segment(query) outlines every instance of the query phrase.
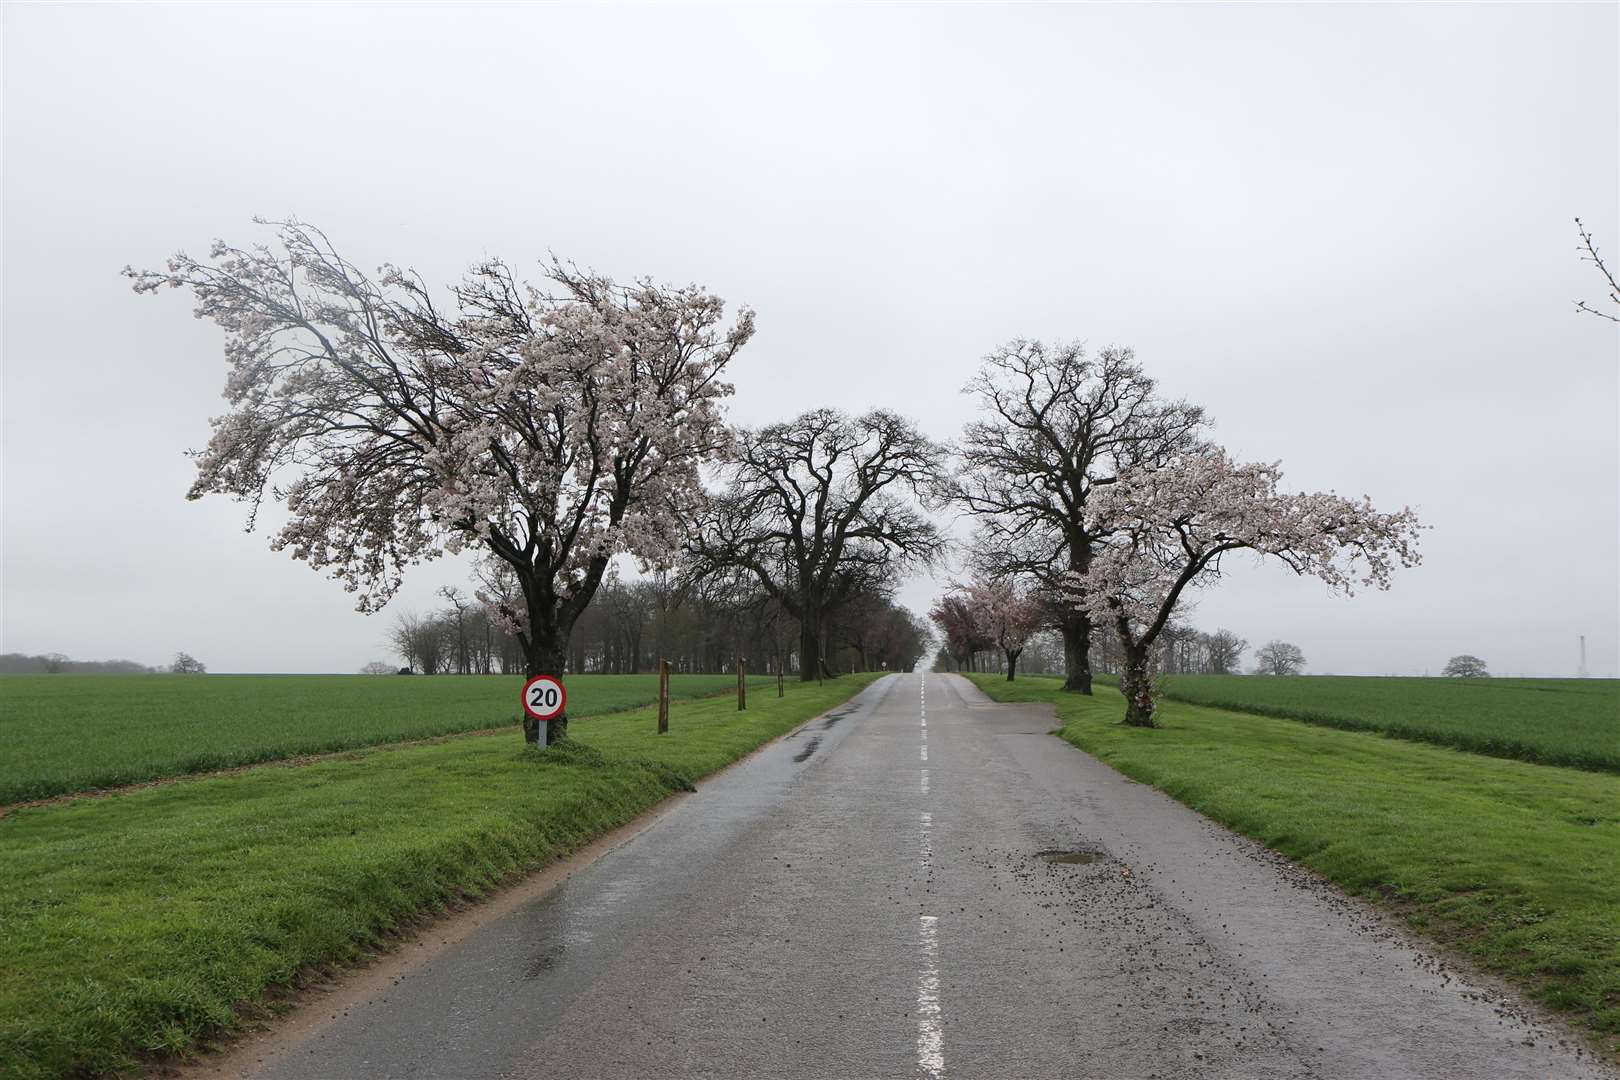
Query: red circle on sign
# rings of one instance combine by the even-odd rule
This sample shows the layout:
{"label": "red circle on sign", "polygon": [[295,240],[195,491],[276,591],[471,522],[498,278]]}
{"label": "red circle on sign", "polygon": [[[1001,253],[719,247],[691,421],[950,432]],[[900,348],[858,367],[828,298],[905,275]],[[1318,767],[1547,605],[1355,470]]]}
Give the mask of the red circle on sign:
{"label": "red circle on sign", "polygon": [[539,675],[528,680],[524,685],[521,696],[521,703],[526,713],[535,720],[546,721],[556,718],[566,710],[566,689],[558,677],[547,675]]}

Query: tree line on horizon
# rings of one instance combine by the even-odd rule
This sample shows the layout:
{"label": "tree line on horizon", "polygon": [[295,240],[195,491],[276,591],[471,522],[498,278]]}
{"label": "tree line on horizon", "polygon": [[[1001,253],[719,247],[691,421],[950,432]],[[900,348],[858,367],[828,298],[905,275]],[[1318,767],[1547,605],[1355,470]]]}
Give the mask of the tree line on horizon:
{"label": "tree line on horizon", "polygon": [[[933,607],[931,616],[943,639],[936,652],[935,670],[1006,674],[1010,681],[1020,672],[1031,674],[1066,674],[1063,639],[1050,622],[1042,622],[1020,647],[1010,649],[990,636],[973,606],[951,602],[962,598],[948,595]],[[1161,635],[1150,664],[1158,674],[1239,674],[1249,643],[1224,627],[1208,634],[1184,623],[1171,623]],[[1090,655],[1094,674],[1119,675],[1126,660],[1117,638],[1105,627],[1093,627]],[[1296,674],[1303,666],[1302,653],[1295,664],[1283,671],[1262,670],[1266,666],[1258,657],[1254,673]]]}
{"label": "tree line on horizon", "polygon": [[[732,671],[739,657],[754,674],[800,674],[798,621],[761,589],[722,590],[663,573],[632,581],[609,580],[581,618],[570,639],[565,671],[571,674],[636,674],[656,671],[663,659],[678,673],[720,673]],[[480,605],[451,588],[441,592],[448,604],[425,614],[409,612],[397,616],[388,633],[391,647],[410,672],[428,674],[517,674],[525,672],[522,644]],[[931,630],[921,619],[883,593],[874,591],[852,597],[828,614],[826,671],[910,670],[929,653]],[[395,673],[399,666],[378,661],[366,666],[365,674]]]}
{"label": "tree line on horizon", "polygon": [[119,659],[100,661],[76,661],[58,652],[34,655],[15,653],[0,654],[0,674],[154,674],[158,673],[199,674],[206,672],[206,667],[186,652],[178,652],[170,665],[163,667],[146,665],[134,661]]}

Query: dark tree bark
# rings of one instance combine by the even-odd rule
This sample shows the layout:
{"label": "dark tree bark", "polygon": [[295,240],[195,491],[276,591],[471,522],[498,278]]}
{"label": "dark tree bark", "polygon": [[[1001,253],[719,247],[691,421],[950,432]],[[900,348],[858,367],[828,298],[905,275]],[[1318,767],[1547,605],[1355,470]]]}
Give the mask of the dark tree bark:
{"label": "dark tree bark", "polygon": [[[524,652],[526,678],[543,674],[555,676],[566,685],[565,675],[574,625],[597,593],[608,566],[607,555],[597,555],[587,564],[576,591],[566,598],[557,596],[553,589],[554,574],[538,572],[531,566],[518,565],[513,568],[526,599],[527,611],[527,628],[516,635]],[[551,745],[567,738],[568,718],[566,712],[546,722],[544,744]],[[540,742],[538,724],[524,713],[525,742]]]}
{"label": "dark tree bark", "polygon": [[1153,685],[1149,668],[1148,649],[1139,645],[1125,647],[1125,658],[1121,673],[1121,690],[1126,700],[1126,711],[1123,722],[1128,726],[1156,727]]}
{"label": "dark tree bark", "polygon": [[1231,544],[1217,544],[1188,562],[1168,591],[1150,621],[1140,627],[1134,627],[1119,597],[1109,597],[1108,602],[1122,655],[1121,672],[1121,690],[1126,699],[1124,723],[1131,726],[1154,727],[1156,708],[1151,663],[1154,647],[1167,626],[1181,594],[1208,564],[1236,546]]}
{"label": "dark tree bark", "polygon": [[1090,660],[1091,640],[1093,625],[1091,619],[1083,612],[1070,608],[1064,614],[1060,623],[1065,655],[1065,677],[1064,689],[1089,695],[1092,694],[1092,672]]}
{"label": "dark tree bark", "polygon": [[[525,678],[532,678],[539,675],[550,675],[556,677],[566,685],[564,674],[565,649],[558,648],[555,641],[543,642],[531,639],[524,642],[525,660]],[[561,715],[545,722],[543,744],[549,746],[567,738],[568,719],[566,709]],[[540,722],[529,716],[525,709],[523,720],[524,737],[527,743],[536,744],[541,742]]]}
{"label": "dark tree bark", "polygon": [[801,619],[799,660],[800,664],[800,681],[810,681],[816,678],[821,666],[820,643],[815,627],[815,623],[810,619]]}

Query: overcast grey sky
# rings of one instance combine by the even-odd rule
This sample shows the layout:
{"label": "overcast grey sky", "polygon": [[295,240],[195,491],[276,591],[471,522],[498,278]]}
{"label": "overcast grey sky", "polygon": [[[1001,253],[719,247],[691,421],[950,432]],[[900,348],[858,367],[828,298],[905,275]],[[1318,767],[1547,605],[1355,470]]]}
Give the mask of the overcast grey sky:
{"label": "overcast grey sky", "polygon": [[[250,216],[294,214],[322,226],[360,266],[399,261],[445,283],[487,253],[526,263],[549,249],[612,274],[699,282],[759,312],[759,332],[735,366],[734,419],[759,424],[819,405],[900,409],[941,439],[955,435],[970,410],[959,389],[986,350],[1016,335],[1130,344],[1167,392],[1206,405],[1236,456],[1283,462],[1289,487],[1369,494],[1384,509],[1413,504],[1430,526],[1422,568],[1398,575],[1394,591],[1343,600],[1278,568],[1244,568],[1199,601],[1195,624],[1299,643],[1316,673],[1425,673],[1467,650],[1499,673],[1574,674],[1578,633],[1587,635],[1594,675],[1620,669],[1620,429],[1617,327],[1572,310],[1602,292],[1573,249],[1579,213],[1620,260],[1620,27],[1615,4],[1299,6],[906,6],[822,8],[235,5],[8,5],[4,9],[3,650],[161,663],[185,648],[219,671],[345,671],[382,656],[388,614],[359,616],[340,587],[242,531],[238,505],[182,499],[224,380],[218,329],[192,319],[186,296],[135,297],[117,272],[125,263],[155,267],[174,249],[259,238]],[[464,568],[442,562],[419,572],[393,606],[424,609]],[[939,586],[919,578],[902,598],[923,613]]]}

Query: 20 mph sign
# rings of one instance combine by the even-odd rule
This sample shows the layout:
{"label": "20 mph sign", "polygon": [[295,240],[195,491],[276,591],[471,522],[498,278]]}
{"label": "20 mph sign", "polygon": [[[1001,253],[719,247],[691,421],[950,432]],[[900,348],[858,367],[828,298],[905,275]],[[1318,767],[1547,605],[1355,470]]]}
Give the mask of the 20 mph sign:
{"label": "20 mph sign", "polygon": [[522,705],[528,715],[537,721],[548,721],[556,718],[564,712],[566,707],[566,690],[558,678],[548,675],[539,675],[528,680],[522,689]]}

